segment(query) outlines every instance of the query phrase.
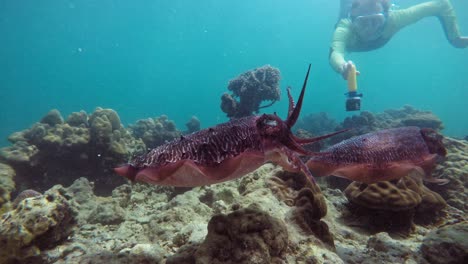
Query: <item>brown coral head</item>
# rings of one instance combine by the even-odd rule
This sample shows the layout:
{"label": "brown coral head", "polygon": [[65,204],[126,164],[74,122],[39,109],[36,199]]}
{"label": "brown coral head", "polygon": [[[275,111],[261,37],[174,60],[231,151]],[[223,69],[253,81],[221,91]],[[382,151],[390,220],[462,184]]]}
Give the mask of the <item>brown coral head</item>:
{"label": "brown coral head", "polygon": [[434,130],[429,128],[422,128],[420,132],[425,142],[428,147],[430,153],[433,154],[438,154],[445,157],[447,153],[446,149],[443,143],[443,136],[438,133]]}
{"label": "brown coral head", "polygon": [[351,183],[345,190],[344,192],[349,201],[367,208],[391,211],[398,211],[407,210],[415,207],[421,203],[421,196],[416,192],[404,186],[399,186],[387,181],[383,181],[377,183],[367,184],[356,182]]}

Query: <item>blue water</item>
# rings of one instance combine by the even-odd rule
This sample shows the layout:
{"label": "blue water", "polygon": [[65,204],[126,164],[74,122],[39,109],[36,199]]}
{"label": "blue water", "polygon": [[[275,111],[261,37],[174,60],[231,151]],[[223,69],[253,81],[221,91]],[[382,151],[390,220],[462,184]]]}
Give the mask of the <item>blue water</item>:
{"label": "blue water", "polygon": [[[340,121],[349,114],[344,111],[346,84],[330,67],[328,61],[329,44],[338,13],[339,0],[241,0],[237,1],[217,0],[145,0],[135,1],[113,0],[47,1],[25,0],[1,0],[0,5],[0,145],[7,144],[6,137],[13,132],[27,128],[53,108],[59,109],[65,117],[71,112],[83,109],[89,113],[97,106],[116,109],[125,125],[140,119],[165,114],[175,121],[180,130],[193,114],[200,118],[203,127],[226,121],[225,115],[220,108],[220,97],[226,90],[228,81],[244,71],[267,64],[280,68],[283,78],[281,84],[283,93],[288,85],[292,85],[294,96],[298,95],[308,63],[313,65],[303,113],[324,111]],[[409,104],[419,109],[431,110],[442,119],[445,125],[444,134],[461,137],[468,134],[468,49],[455,49],[447,42],[437,19],[428,18],[401,31],[383,48],[372,52],[351,54],[348,58],[354,60],[362,74],[358,80],[360,89],[365,94],[362,109],[377,112]],[[462,33],[468,36],[468,1],[453,0]],[[287,103],[284,95],[282,101],[264,111],[286,115]],[[421,1],[402,1],[396,1],[402,8]]]}

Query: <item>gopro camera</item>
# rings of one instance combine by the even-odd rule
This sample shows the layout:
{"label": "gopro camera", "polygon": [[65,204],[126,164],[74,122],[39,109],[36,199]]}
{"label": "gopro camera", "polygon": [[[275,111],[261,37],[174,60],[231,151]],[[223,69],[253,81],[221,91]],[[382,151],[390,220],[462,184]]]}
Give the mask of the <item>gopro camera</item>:
{"label": "gopro camera", "polygon": [[346,104],[346,111],[359,111],[361,107],[361,98],[363,95],[362,93],[358,93],[354,91],[353,92],[349,92],[344,95],[347,95]]}

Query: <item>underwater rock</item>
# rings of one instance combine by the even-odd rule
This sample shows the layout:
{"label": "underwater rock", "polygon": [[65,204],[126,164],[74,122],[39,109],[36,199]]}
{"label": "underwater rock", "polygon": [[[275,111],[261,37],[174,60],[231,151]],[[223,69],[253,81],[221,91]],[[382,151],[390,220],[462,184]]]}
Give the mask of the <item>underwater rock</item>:
{"label": "underwater rock", "polygon": [[97,145],[99,147],[104,148],[104,149],[109,147],[111,141],[113,129],[113,125],[109,119],[106,115],[102,115],[100,116],[96,116],[92,119],[90,119],[90,134],[93,144]]}
{"label": "underwater rock", "polygon": [[89,125],[88,120],[88,116],[86,112],[82,110],[79,112],[74,112],[70,114],[67,118],[66,123],[70,125],[70,126],[81,127],[88,127]]}
{"label": "underwater rock", "polygon": [[60,113],[57,109],[52,109],[54,110],[49,111],[46,116],[43,117],[40,121],[40,123],[49,124],[47,125],[54,126],[60,124],[61,124],[64,122],[63,118]]}
{"label": "underwater rock", "polygon": [[116,112],[112,109],[104,109],[100,107],[97,107],[93,113],[89,116],[89,123],[92,127],[92,125],[95,121],[95,119],[100,118],[102,119],[100,120],[107,120],[110,124],[111,128],[110,128],[112,131],[117,130],[121,128],[121,123],[120,118]]}
{"label": "underwater rock", "polygon": [[[222,97],[221,109],[231,118],[238,118],[251,115],[259,112],[260,109],[271,105],[280,99],[279,81],[280,81],[280,70],[269,65],[264,65],[264,66],[248,71],[229,81],[228,88],[232,93],[232,95],[225,93]],[[271,101],[271,103],[265,106],[259,106],[264,101]],[[239,98],[238,102],[233,98]]]}
{"label": "underwater rock", "polygon": [[168,116],[163,115],[155,118],[142,119],[137,121],[134,125],[130,125],[129,127],[134,137],[142,140],[145,144],[147,148],[154,148],[165,143],[181,136],[183,134],[179,131],[177,131],[174,121],[168,119]]}
{"label": "underwater rock", "polygon": [[427,261],[432,264],[449,264],[466,263],[468,259],[468,223],[467,221],[456,224],[442,227],[436,230],[431,231],[425,238],[421,247],[422,254]]}
{"label": "underwater rock", "polygon": [[100,202],[96,207],[90,214],[88,218],[88,222],[92,224],[99,223],[105,225],[117,225],[125,220],[125,211],[115,202]]}
{"label": "underwater rock", "polygon": [[288,235],[286,227],[283,221],[274,218],[270,216],[265,212],[255,208],[250,207],[235,211],[228,215],[217,215],[212,218],[208,224],[208,234],[205,240],[200,245],[195,254],[196,263],[263,263],[267,264],[272,263],[281,263],[281,257],[288,245]]}
{"label": "underwater rock", "polygon": [[14,178],[15,176],[15,172],[12,167],[6,164],[0,163],[0,215],[9,210],[10,208],[10,198],[11,192],[13,192],[15,188]]}
{"label": "underwater rock", "polygon": [[187,129],[187,133],[192,133],[198,131],[199,131],[201,126],[200,121],[196,116],[192,116],[190,120],[185,124],[188,130]]}
{"label": "underwater rock", "polygon": [[35,165],[35,157],[39,152],[38,148],[34,145],[30,145],[26,142],[22,141],[17,141],[13,146],[5,147],[0,149],[0,160],[1,160],[13,166],[14,167],[19,166],[23,166],[27,167]]}
{"label": "underwater rock", "polygon": [[70,235],[72,228],[75,223],[75,218],[76,212],[72,209],[68,200],[57,191],[51,190],[40,196],[27,198],[21,201],[15,209],[6,213],[1,216],[0,235],[0,262],[11,261],[26,261],[30,258],[38,256],[42,250],[54,248],[59,243]]}

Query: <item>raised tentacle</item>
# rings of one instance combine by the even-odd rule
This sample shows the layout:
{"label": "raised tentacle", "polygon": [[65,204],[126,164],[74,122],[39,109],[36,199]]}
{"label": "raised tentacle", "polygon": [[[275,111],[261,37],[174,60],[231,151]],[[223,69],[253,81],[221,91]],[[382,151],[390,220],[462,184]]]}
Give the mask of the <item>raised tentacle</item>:
{"label": "raised tentacle", "polygon": [[287,89],[287,93],[289,102],[289,106],[288,111],[287,120],[289,119],[294,109],[295,105],[294,100],[291,94],[291,87],[288,87]]}
{"label": "raised tentacle", "polygon": [[308,138],[300,138],[293,135],[294,140],[298,143],[302,145],[304,145],[314,143],[333,136],[339,134],[340,134],[348,131],[352,129],[351,128],[345,129],[335,132],[331,133],[316,137]]}
{"label": "raised tentacle", "polygon": [[311,65],[310,63],[306,74],[306,76],[303,85],[297,104],[291,114],[286,121],[286,123],[289,128],[293,127],[297,120],[299,116],[299,114],[301,110],[303,99],[310,71],[311,67]]}

